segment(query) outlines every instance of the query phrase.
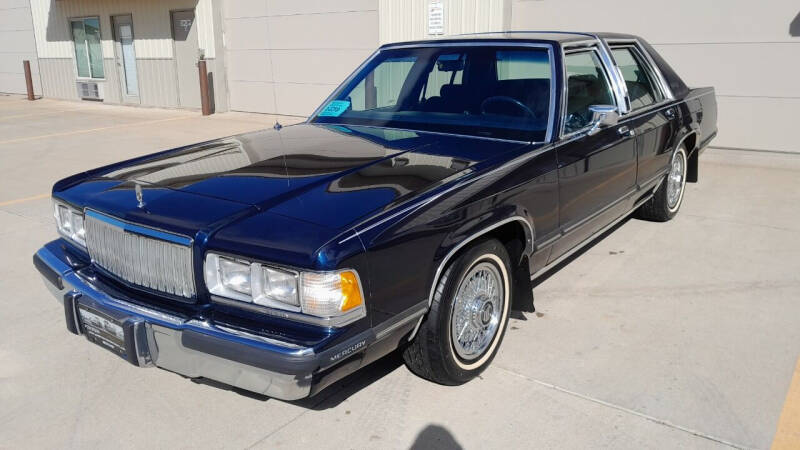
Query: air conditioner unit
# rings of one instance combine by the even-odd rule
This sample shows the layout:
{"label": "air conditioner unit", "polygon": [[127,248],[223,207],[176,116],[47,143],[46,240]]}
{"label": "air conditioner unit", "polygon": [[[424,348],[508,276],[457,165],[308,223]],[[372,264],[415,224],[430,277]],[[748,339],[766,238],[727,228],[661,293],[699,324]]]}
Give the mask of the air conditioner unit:
{"label": "air conditioner unit", "polygon": [[82,99],[102,100],[104,96],[103,95],[103,86],[101,83],[90,81],[77,81],[77,88],[78,96]]}

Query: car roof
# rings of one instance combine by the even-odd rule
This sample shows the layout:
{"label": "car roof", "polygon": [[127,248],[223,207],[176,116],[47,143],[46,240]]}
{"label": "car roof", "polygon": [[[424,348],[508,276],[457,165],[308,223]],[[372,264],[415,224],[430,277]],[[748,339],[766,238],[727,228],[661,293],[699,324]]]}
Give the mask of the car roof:
{"label": "car roof", "polygon": [[384,44],[381,48],[400,46],[408,46],[434,44],[466,42],[475,41],[501,41],[524,42],[548,42],[562,44],[608,37],[621,38],[636,38],[636,36],[616,33],[605,33],[562,31],[508,31],[504,32],[494,32],[474,33],[439,37],[421,40],[398,42]]}

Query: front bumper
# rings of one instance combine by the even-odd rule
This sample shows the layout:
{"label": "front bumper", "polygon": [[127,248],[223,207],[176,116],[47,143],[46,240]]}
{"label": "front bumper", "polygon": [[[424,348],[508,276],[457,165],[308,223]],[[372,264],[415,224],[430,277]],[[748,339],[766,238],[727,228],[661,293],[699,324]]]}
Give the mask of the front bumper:
{"label": "front bumper", "polygon": [[34,264],[41,274],[47,287],[64,306],[67,329],[76,334],[84,334],[76,311],[79,304],[105,313],[123,325],[125,348],[123,357],[133,364],[141,367],[156,366],[193,378],[202,377],[250,391],[285,400],[294,400],[310,396],[314,370],[320,367],[320,357],[312,348],[300,346],[214,325],[208,322],[183,318],[138,305],[110,294],[99,286],[99,281],[69,266],[69,257],[55,241],[40,249],[34,256]]}

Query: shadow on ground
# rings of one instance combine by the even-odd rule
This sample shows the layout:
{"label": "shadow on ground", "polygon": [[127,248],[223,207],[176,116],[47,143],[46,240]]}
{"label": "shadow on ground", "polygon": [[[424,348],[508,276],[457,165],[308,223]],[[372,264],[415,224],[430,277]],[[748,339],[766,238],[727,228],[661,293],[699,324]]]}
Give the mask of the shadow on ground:
{"label": "shadow on ground", "polygon": [[413,444],[411,445],[410,450],[427,450],[431,449],[444,450],[461,450],[463,447],[459,444],[451,433],[445,427],[438,425],[432,424],[425,427],[417,436]]}

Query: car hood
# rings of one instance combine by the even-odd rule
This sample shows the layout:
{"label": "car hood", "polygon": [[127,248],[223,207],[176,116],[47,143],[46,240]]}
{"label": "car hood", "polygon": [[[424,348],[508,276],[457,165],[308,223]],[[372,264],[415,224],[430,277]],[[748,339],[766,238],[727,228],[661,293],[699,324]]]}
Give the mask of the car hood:
{"label": "car hood", "polygon": [[[98,169],[87,174],[93,183],[107,184],[106,189],[126,191],[129,201],[133,201],[133,188],[138,184],[145,204],[163,203],[165,210],[161,220],[169,220],[169,203],[179,201],[175,208],[215,205],[216,211],[204,226],[222,222],[225,216],[252,215],[266,212],[303,221],[332,230],[340,230],[433,186],[468,173],[478,163],[524,145],[520,143],[382,128],[351,126],[301,124],[276,130],[265,130],[202,143]],[[203,204],[197,198],[207,199]],[[176,192],[173,197],[165,193]]]}

